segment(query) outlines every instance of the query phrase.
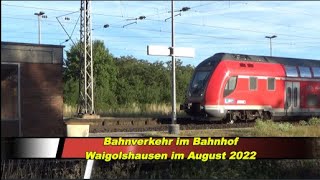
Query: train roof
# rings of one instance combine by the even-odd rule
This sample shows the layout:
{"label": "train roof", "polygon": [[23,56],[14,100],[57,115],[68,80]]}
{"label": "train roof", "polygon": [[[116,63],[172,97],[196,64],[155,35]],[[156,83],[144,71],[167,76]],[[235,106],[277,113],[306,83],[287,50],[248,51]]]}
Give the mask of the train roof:
{"label": "train roof", "polygon": [[221,61],[226,60],[245,61],[256,62],[275,63],[284,65],[299,66],[320,67],[320,60],[304,59],[292,58],[268,56],[247,55],[243,54],[222,53],[218,53],[208,58],[199,64],[198,67],[202,67],[215,66]]}

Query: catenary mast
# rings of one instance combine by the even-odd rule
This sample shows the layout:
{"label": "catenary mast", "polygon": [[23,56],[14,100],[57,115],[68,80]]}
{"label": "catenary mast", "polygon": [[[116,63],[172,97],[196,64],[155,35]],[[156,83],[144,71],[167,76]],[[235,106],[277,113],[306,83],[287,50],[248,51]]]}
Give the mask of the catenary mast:
{"label": "catenary mast", "polygon": [[92,115],[95,114],[94,104],[93,69],[92,44],[92,40],[91,37],[92,33],[91,12],[91,1],[87,0],[81,0],[80,19],[81,19],[80,30],[80,67],[79,88],[78,111],[78,115],[83,115],[88,114]]}

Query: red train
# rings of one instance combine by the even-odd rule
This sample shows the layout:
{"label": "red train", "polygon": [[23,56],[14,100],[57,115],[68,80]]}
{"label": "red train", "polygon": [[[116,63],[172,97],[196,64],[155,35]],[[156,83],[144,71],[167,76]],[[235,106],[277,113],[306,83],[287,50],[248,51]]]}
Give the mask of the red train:
{"label": "red train", "polygon": [[196,116],[207,117],[212,120],[226,120],[232,122],[239,120],[254,120],[258,118],[266,119],[288,117],[307,117],[320,116],[320,60],[315,60],[273,57],[236,54],[218,53],[200,63],[196,68],[189,87],[185,103],[180,105],[180,109],[185,111],[189,116]]}

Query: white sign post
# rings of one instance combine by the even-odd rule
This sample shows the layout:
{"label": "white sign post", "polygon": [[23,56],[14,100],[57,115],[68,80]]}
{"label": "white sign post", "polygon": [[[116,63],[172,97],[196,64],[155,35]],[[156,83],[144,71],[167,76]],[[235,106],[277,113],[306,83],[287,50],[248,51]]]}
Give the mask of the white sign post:
{"label": "white sign post", "polygon": [[174,49],[174,54],[171,54],[171,47],[161,46],[153,45],[149,45],[151,46],[147,46],[147,55],[162,56],[170,56],[174,55],[176,57],[183,57],[192,58],[195,56],[195,52],[194,48],[176,47]]}
{"label": "white sign post", "polygon": [[171,27],[172,31],[171,30],[172,39],[172,43],[171,47],[155,46],[148,46],[147,49],[147,54],[149,55],[164,56],[171,56],[172,58],[172,122],[170,127],[169,125],[169,133],[172,134],[179,134],[179,124],[176,124],[176,86],[175,65],[175,57],[189,57],[193,58],[194,56],[194,49],[188,48],[176,48],[175,46],[175,42],[174,33],[175,35],[174,28],[174,0],[171,0],[171,19],[172,19],[171,23]]}
{"label": "white sign post", "polygon": [[195,52],[194,48],[173,47],[171,47],[151,45],[149,45],[151,46],[147,46],[147,53],[148,55],[161,56],[172,56],[172,122],[170,127],[169,128],[169,133],[172,134],[179,134],[179,126],[176,122],[176,87],[175,68],[175,57],[183,57],[192,58],[195,56]]}

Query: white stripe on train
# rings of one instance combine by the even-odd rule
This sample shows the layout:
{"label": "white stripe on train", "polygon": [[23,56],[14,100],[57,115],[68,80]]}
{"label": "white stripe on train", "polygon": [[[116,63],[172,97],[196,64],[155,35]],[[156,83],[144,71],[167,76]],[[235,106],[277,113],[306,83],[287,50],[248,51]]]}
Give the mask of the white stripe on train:
{"label": "white stripe on train", "polygon": [[[287,112],[286,109],[282,108],[273,108],[270,106],[252,105],[205,105],[205,110],[217,110],[220,112],[222,112],[230,110],[261,110],[273,112]],[[320,108],[297,108],[292,111],[293,113],[297,112],[304,113],[320,113]]]}
{"label": "white stripe on train", "polygon": [[251,77],[257,77],[257,79],[262,79],[275,78],[277,80],[285,80],[300,81],[311,81],[320,82],[320,79],[318,78],[314,79],[316,78],[302,78],[286,77],[280,77],[264,76],[257,76],[251,75],[253,76],[243,75],[238,75],[238,78],[241,79],[249,79]]}

